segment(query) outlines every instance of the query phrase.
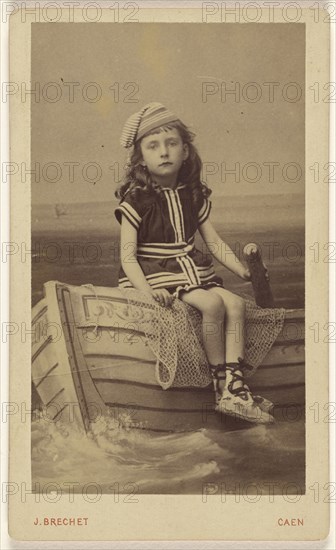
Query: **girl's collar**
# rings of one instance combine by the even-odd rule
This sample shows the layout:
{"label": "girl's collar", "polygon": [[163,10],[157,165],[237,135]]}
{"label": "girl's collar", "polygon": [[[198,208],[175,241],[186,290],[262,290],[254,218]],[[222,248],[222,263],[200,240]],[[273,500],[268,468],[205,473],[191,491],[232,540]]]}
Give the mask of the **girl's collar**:
{"label": "girl's collar", "polygon": [[172,191],[173,191],[185,188],[186,186],[186,184],[184,184],[180,183],[175,189],[173,189],[169,187],[163,187],[159,186],[162,191],[167,191],[165,190]]}

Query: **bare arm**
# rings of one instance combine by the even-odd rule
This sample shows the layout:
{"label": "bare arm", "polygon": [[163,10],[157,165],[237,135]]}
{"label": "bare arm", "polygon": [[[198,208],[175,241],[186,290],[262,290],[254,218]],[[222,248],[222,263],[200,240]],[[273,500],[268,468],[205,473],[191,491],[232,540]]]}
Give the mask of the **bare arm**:
{"label": "bare arm", "polygon": [[155,300],[157,300],[162,306],[169,306],[172,304],[174,297],[165,289],[152,289],[152,288],[147,281],[139,263],[137,260],[137,231],[124,215],[122,216],[121,225],[121,241],[120,246],[121,264],[124,271],[129,280],[136,289],[152,294]]}
{"label": "bare arm", "polygon": [[121,257],[121,264],[124,271],[129,280],[136,289],[152,293],[152,289],[147,281],[143,272],[138,262],[136,253],[137,249],[137,231],[124,215],[122,216],[121,231],[120,253]]}
{"label": "bare arm", "polygon": [[245,280],[250,280],[250,271],[241,263],[232,250],[219,236],[208,218],[204,223],[199,226],[199,231],[204,241],[212,255],[223,265],[231,271]]}

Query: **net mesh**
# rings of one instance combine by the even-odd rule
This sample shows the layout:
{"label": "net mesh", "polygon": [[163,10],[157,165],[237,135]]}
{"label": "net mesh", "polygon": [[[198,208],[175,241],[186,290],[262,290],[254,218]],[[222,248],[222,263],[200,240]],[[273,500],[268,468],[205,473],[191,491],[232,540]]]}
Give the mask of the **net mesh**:
{"label": "net mesh", "polygon": [[[200,311],[176,298],[171,307],[164,307],[159,305],[150,294],[134,289],[120,289],[127,300],[131,315],[141,320],[140,330],[144,332],[148,343],[156,358],[156,379],[162,388],[190,386],[195,387],[206,387],[212,382],[202,336],[202,317]],[[245,360],[254,368],[246,374],[250,377],[255,371],[269,351],[281,330],[283,326],[285,315],[285,309],[264,309],[257,306],[251,298],[243,296],[246,303],[246,316],[244,332],[245,336]]]}

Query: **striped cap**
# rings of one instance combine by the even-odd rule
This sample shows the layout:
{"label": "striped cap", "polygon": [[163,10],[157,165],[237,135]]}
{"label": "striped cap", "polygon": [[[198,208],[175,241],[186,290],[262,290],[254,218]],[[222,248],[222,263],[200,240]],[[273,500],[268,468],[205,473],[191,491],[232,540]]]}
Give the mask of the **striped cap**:
{"label": "striped cap", "polygon": [[177,116],[161,104],[154,102],[146,105],[138,112],[130,116],[127,120],[122,131],[120,142],[123,147],[128,148],[134,145],[135,142],[143,137],[147,133],[154,129],[174,121],[179,120]]}

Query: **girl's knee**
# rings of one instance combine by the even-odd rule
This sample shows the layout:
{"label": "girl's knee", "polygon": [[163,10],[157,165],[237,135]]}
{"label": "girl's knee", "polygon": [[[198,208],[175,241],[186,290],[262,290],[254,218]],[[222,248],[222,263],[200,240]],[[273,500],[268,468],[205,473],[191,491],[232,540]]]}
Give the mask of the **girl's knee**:
{"label": "girl's knee", "polygon": [[221,297],[215,294],[210,294],[208,291],[203,304],[202,313],[206,315],[211,316],[223,318],[225,314],[225,306],[223,301]]}
{"label": "girl's knee", "polygon": [[227,310],[228,314],[232,317],[240,318],[245,316],[246,304],[244,299],[238,296],[234,296],[227,305]]}

